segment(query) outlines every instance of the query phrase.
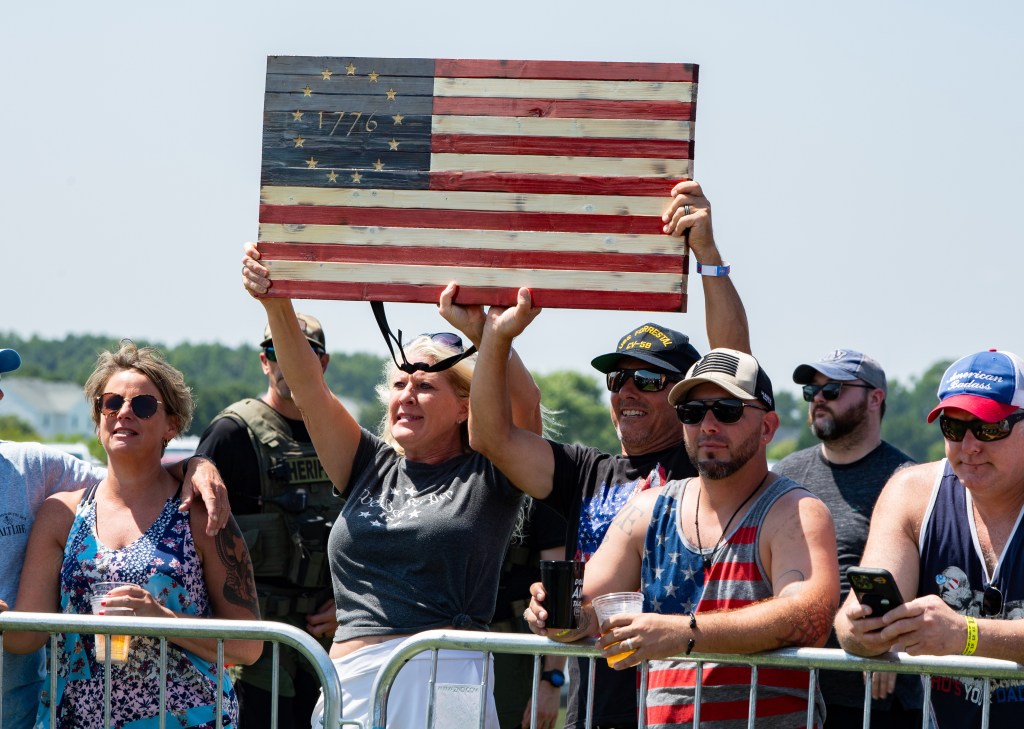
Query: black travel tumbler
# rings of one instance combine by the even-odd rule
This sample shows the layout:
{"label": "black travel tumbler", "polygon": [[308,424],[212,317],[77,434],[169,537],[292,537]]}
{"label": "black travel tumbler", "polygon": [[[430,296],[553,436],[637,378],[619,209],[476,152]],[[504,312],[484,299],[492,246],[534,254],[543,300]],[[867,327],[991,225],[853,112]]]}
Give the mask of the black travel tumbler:
{"label": "black travel tumbler", "polygon": [[543,607],[549,612],[545,627],[559,629],[575,629],[579,627],[579,621],[582,605],[583,585],[585,562],[576,560],[542,560],[540,563],[541,579],[546,596]]}

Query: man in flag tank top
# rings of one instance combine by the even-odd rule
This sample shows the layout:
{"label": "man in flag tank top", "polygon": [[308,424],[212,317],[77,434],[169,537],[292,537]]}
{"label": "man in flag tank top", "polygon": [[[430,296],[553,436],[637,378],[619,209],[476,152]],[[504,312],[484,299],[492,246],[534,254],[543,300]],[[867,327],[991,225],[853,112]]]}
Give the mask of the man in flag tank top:
{"label": "man in flag tank top", "polygon": [[[685,430],[686,452],[700,475],[639,494],[619,513],[586,570],[584,588],[585,609],[580,630],[553,639],[570,641],[597,634],[606,657],[628,656],[615,665],[620,671],[649,660],[646,724],[651,729],[690,727],[698,710],[700,726],[727,729],[746,727],[751,713],[759,729],[804,726],[810,702],[815,726],[821,726],[825,708],[819,691],[810,696],[808,671],[767,668],[759,670],[756,701],[750,705],[751,668],[705,663],[700,706],[695,705],[696,664],[667,658],[702,653],[751,653],[791,646],[823,646],[838,603],[839,582],[834,525],[824,503],[792,480],[769,472],[765,451],[779,426],[770,379],[751,355],[734,350],[716,348],[699,360],[668,395]],[[589,601],[603,594],[639,590],[644,596],[644,613],[617,615],[599,625]]]}
{"label": "man in flag tank top", "polygon": [[[873,517],[861,566],[887,569],[892,574],[906,603],[876,617],[851,594],[840,611],[834,627],[843,649],[858,655],[873,656],[890,651],[904,651],[912,655],[970,655],[1024,662],[1024,602],[1024,431],[1018,424],[1024,416],[1024,362],[1015,354],[991,349],[965,356],[948,367],[940,382],[937,405],[928,416],[929,423],[937,419],[945,442],[945,459],[898,471],[882,490]],[[980,727],[985,697],[984,680],[969,677],[935,676],[931,680],[931,722],[938,729]],[[997,680],[989,683],[990,727],[1019,726],[1024,706],[1024,680]]]}
{"label": "man in flag tank top", "polygon": [[[551,492],[544,502],[567,519],[566,550],[568,558],[587,560],[596,551],[616,515],[635,494],[696,473],[683,448],[683,427],[668,400],[668,392],[700,357],[687,335],[657,323],[641,324],[620,337],[614,350],[592,359],[592,366],[604,375],[610,394],[610,414],[621,444],[621,453],[611,454],[576,443],[557,443],[513,425],[505,407],[507,358],[514,337],[522,333],[540,310],[530,305],[528,297],[504,313],[494,310],[485,327],[471,397],[475,405],[469,431],[475,449],[487,455],[519,488],[537,485]],[[689,248],[697,262],[704,295],[707,336],[711,345],[749,351],[749,334],[745,310],[714,238],[710,204],[698,183],[686,180],[674,186],[663,219],[662,233],[676,238],[688,233]],[[593,692],[593,729],[634,729],[637,725],[637,671],[613,671],[602,661],[597,664]],[[570,688],[565,729],[584,729],[590,680],[586,661],[569,659]],[[543,606],[540,620],[530,625],[532,631],[545,635]]]}

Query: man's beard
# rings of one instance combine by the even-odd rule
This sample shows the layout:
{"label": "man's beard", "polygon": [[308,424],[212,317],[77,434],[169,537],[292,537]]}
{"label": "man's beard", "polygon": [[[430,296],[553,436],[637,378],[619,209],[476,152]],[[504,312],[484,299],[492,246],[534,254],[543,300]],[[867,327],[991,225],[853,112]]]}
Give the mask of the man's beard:
{"label": "man's beard", "polygon": [[853,406],[840,416],[830,411],[825,412],[823,418],[816,418],[809,415],[809,423],[812,431],[817,438],[826,442],[839,440],[855,432],[867,418],[867,400],[866,398],[857,405]]}
{"label": "man's beard", "polygon": [[709,459],[702,461],[698,461],[698,447],[686,441],[686,449],[688,457],[702,478],[708,480],[720,480],[728,477],[736,473],[752,459],[758,453],[760,436],[755,431],[749,438],[734,446],[732,458],[728,460]]}

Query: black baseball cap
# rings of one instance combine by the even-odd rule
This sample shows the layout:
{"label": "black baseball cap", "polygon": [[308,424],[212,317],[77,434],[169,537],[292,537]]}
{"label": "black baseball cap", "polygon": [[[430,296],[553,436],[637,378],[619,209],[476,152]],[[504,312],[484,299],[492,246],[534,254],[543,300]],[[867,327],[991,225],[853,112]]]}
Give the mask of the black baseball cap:
{"label": "black baseball cap", "polygon": [[651,323],[646,323],[621,337],[614,352],[598,356],[592,360],[592,366],[600,372],[607,373],[617,368],[619,360],[626,357],[638,359],[668,373],[684,374],[701,356],[689,342],[688,335]]}

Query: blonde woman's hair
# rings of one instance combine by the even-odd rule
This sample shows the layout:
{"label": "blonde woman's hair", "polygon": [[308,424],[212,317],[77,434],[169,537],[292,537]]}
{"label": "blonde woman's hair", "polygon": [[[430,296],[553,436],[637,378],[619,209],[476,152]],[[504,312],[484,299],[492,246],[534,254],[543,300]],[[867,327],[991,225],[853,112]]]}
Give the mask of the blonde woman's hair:
{"label": "blonde woman's hair", "polygon": [[175,423],[176,433],[180,434],[187,431],[191,423],[194,410],[194,402],[191,389],[185,384],[183,374],[167,362],[157,349],[150,347],[139,348],[130,339],[123,339],[117,352],[105,351],[99,355],[95,368],[84,387],[85,398],[91,405],[94,424],[98,427],[100,418],[99,398],[103,393],[110,378],[119,372],[129,370],[138,372],[148,378],[157,389],[168,417]]}

